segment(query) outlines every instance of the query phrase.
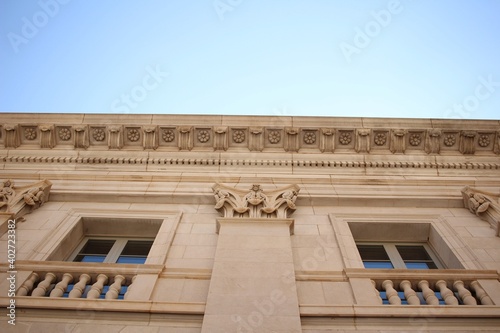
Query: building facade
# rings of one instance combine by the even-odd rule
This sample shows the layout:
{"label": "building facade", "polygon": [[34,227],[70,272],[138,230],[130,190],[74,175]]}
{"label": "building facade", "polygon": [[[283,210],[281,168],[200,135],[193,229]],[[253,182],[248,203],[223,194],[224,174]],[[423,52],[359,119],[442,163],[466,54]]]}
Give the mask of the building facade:
{"label": "building facade", "polygon": [[205,332],[479,332],[500,330],[500,121],[348,118],[142,115],[0,114],[0,174],[2,182],[0,200],[0,302],[2,309],[1,332]]}

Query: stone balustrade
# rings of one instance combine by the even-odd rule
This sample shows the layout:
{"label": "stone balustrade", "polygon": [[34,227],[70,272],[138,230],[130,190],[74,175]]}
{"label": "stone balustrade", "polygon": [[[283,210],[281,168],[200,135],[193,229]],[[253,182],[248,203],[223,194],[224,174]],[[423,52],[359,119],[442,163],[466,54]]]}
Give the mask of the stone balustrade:
{"label": "stone balustrade", "polygon": [[400,279],[394,278],[371,280],[376,291],[380,296],[380,303],[392,305],[495,305],[477,280],[462,280],[458,277],[457,279],[448,280],[409,279]]}
{"label": "stone balustrade", "polygon": [[127,299],[127,293],[131,287],[135,277],[121,274],[85,273],[75,273],[47,272],[43,273],[37,272],[33,272],[24,282],[18,290],[16,296],[46,297],[55,298],[65,297],[70,298],[105,299]]}

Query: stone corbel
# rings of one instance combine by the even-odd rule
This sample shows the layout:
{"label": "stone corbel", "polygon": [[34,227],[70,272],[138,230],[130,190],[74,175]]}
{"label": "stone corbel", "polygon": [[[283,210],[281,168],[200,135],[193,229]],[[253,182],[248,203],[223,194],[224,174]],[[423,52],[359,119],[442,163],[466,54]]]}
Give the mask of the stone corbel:
{"label": "stone corbel", "polygon": [[0,213],[4,213],[11,214],[12,218],[17,219],[22,219],[23,216],[31,212],[44,204],[49,198],[49,194],[52,184],[50,181],[46,180],[40,181],[33,184],[18,187],[14,185],[14,181],[7,180],[0,183]]}
{"label": "stone corbel", "polygon": [[82,148],[87,149],[89,146],[89,135],[88,126],[84,125],[80,125],[74,127],[75,132],[74,143],[75,148]]}
{"label": "stone corbel", "polygon": [[364,152],[369,153],[370,151],[370,130],[368,129],[357,129],[356,132],[356,137],[355,150],[357,153]]}
{"label": "stone corbel", "polygon": [[21,139],[20,141],[20,136],[18,128],[18,125],[5,124],[4,126],[5,134],[4,144],[5,148],[16,148],[20,145]]}
{"label": "stone corbel", "polygon": [[328,128],[321,128],[320,131],[321,135],[320,136],[320,151],[323,152],[331,152],[333,153],[335,149],[335,133],[334,129]]}
{"label": "stone corbel", "polygon": [[459,150],[462,154],[474,154],[475,152],[475,138],[477,134],[477,132],[473,131],[463,131],[460,133]]}
{"label": "stone corbel", "polygon": [[122,126],[109,126],[108,129],[108,145],[109,149],[121,149],[123,146],[123,130]]}
{"label": "stone corbel", "polygon": [[404,153],[406,149],[406,142],[405,137],[407,133],[407,131],[402,129],[395,129],[391,131],[390,151],[393,153]]}
{"label": "stone corbel", "polygon": [[178,128],[179,134],[179,140],[178,142],[180,151],[181,150],[188,150],[190,151],[193,147],[193,133],[192,126],[182,126]]}
{"label": "stone corbel", "polygon": [[285,151],[290,152],[298,152],[299,148],[299,132],[297,128],[293,128],[289,127],[285,129],[285,134],[284,147]]}
{"label": "stone corbel", "polygon": [[159,141],[158,130],[157,126],[144,126],[143,129],[143,145],[144,149],[157,149],[159,144]]}
{"label": "stone corbel", "polygon": [[41,148],[52,148],[54,147],[56,142],[55,137],[55,133],[54,126],[52,125],[41,125],[40,128],[41,137],[40,138],[40,142]]}
{"label": "stone corbel", "polygon": [[268,192],[264,192],[260,185],[253,185],[250,190],[245,191],[219,184],[216,184],[212,187],[216,203],[215,208],[222,213],[224,217],[255,218],[288,218],[291,213],[296,210],[295,201],[300,190],[299,186],[295,184]]}
{"label": "stone corbel", "polygon": [[263,128],[261,127],[252,127],[250,128],[249,129],[249,150],[252,151],[262,151],[264,147],[264,141]]}
{"label": "stone corbel", "polygon": [[490,223],[491,227],[495,229],[497,236],[500,236],[500,230],[499,226],[500,222],[500,193],[495,194],[490,192],[480,190],[467,186],[461,190],[464,202],[464,206],[470,210],[470,212],[476,215],[482,219]]}
{"label": "stone corbel", "polygon": [[439,154],[440,152],[440,138],[442,134],[441,130],[439,129],[431,129],[427,131],[427,134],[425,144],[425,150],[427,154]]}
{"label": "stone corbel", "polygon": [[214,130],[214,143],[213,141],[214,146],[214,150],[224,150],[224,151],[228,149],[228,142],[229,142],[227,133],[229,128],[225,127],[215,127]]}

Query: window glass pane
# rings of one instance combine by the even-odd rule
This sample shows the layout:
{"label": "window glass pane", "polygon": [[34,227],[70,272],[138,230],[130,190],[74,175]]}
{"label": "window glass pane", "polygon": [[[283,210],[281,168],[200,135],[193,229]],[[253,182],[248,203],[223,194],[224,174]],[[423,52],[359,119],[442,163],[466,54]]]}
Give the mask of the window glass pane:
{"label": "window glass pane", "polygon": [[389,257],[384,248],[383,245],[357,245],[357,246],[365,268],[376,269],[392,269],[393,267]]}
{"label": "window glass pane", "polygon": [[74,260],[74,261],[79,262],[103,262],[109,252],[113,246],[115,241],[113,240],[89,239]]}
{"label": "window glass pane", "polygon": [[405,263],[406,267],[410,269],[436,269],[437,267],[425,249],[423,245],[395,245],[402,258]]}
{"label": "window glass pane", "polygon": [[144,264],[146,260],[148,254],[153,243],[153,241],[128,241],[117,261],[117,263],[140,264]]}

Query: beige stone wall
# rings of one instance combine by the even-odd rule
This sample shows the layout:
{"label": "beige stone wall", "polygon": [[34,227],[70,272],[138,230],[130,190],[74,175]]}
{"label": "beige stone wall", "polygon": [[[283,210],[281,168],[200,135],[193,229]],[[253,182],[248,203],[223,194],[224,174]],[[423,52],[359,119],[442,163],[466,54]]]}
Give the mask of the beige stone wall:
{"label": "beige stone wall", "polygon": [[[128,300],[76,300],[22,297],[18,299],[16,332],[201,332],[204,312],[208,298],[219,238],[216,232],[216,219],[221,216],[215,209],[211,186],[218,182],[244,191],[256,184],[269,191],[290,184],[297,184],[301,187],[294,214],[294,234],[289,238],[295,281],[295,289],[303,332],[383,332],[389,329],[400,331],[457,332],[496,331],[500,324],[500,238],[491,224],[465,208],[461,190],[465,185],[500,194],[500,160],[495,148],[500,123],[496,121],[465,121],[346,119],[289,118],[229,117],[200,119],[195,117],[138,117],[134,122],[145,126],[154,122],[179,126],[228,126],[228,134],[236,127],[280,128],[284,140],[287,127],[297,128],[301,139],[308,131],[329,127],[339,131],[365,128],[389,131],[400,128],[425,131],[435,127],[455,133],[472,128],[480,135],[491,135],[492,145],[489,150],[477,146],[472,154],[444,147],[439,153],[426,153],[424,147],[415,148],[408,144],[403,152],[372,146],[370,153],[353,145],[345,148],[337,141],[335,152],[320,152],[321,147],[307,148],[301,143],[296,151],[289,146],[272,147],[268,142],[261,152],[248,146],[229,145],[226,150],[211,146],[193,146],[191,150],[160,145],[157,149],[144,149],[143,142],[118,149],[108,148],[107,143],[91,145],[86,149],[62,142],[48,148],[22,139],[18,147],[5,147],[6,123],[32,127],[40,118],[18,115],[7,120],[0,114],[2,136],[0,140],[0,179],[13,179],[19,187],[47,178],[53,183],[48,203],[24,216],[25,221],[17,224],[16,234],[17,288],[26,280],[32,271],[68,270],[80,274],[79,267],[58,261],[79,241],[84,233],[77,222],[84,217],[111,219],[145,219],[159,221],[160,228],[145,269],[119,270],[128,278],[137,275]],[[427,241],[452,271],[435,277],[424,273],[403,277],[412,281],[445,279],[450,285],[458,278],[467,283],[477,280],[492,301],[492,305],[470,306],[421,306],[413,310],[407,306],[379,305],[371,280],[380,285],[386,277],[400,283],[401,275],[386,276],[364,270],[349,223],[361,226],[380,226],[375,233],[395,241],[416,238],[416,234],[402,232],[404,223],[427,230]],[[78,124],[111,126],[115,123],[127,127],[133,119],[127,116],[106,119],[101,116],[75,116],[43,119],[58,125]],[[240,331],[258,331],[264,328],[247,320],[258,309],[249,303],[249,312],[241,313]],[[8,236],[5,232],[0,238],[0,262],[3,271],[7,270]],[[6,313],[8,286],[5,274],[0,273],[1,315]],[[2,320],[0,330],[11,331],[12,327]],[[111,266],[104,270],[111,278],[115,268]],[[261,312],[264,322],[275,317]]]}

